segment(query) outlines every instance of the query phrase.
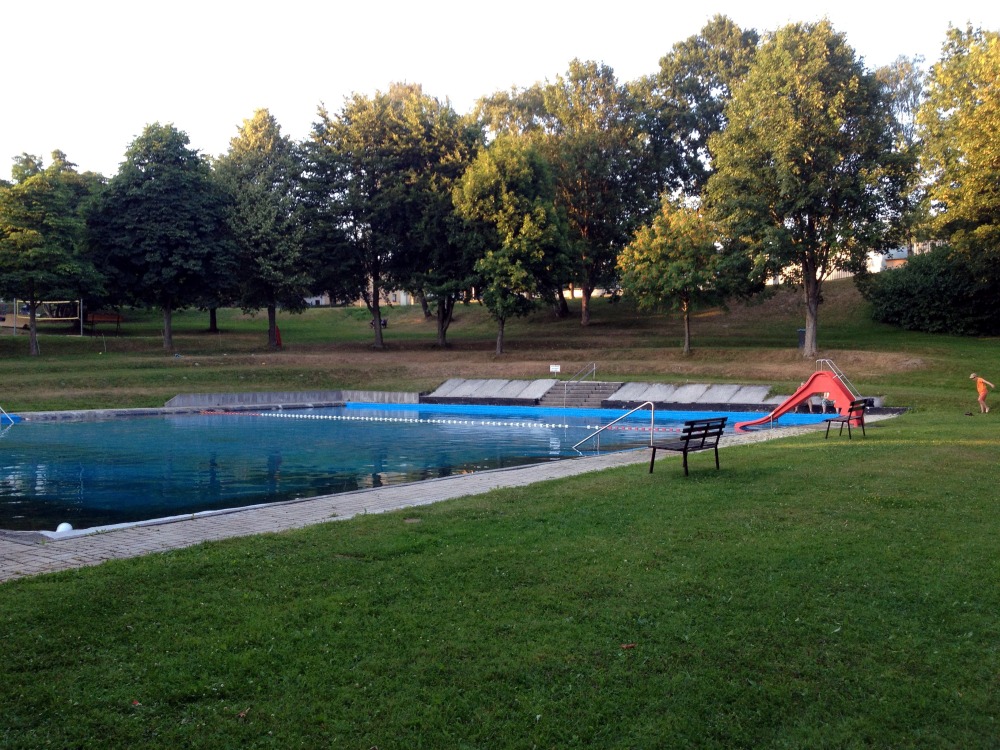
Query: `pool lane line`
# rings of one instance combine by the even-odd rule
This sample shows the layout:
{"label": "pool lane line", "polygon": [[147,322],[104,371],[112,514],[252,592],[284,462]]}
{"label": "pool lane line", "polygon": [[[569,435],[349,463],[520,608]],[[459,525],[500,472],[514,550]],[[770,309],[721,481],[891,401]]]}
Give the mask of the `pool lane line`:
{"label": "pool lane line", "polygon": [[[351,421],[423,424],[438,424],[524,428],[563,429],[574,428],[592,430],[601,429],[602,425],[572,425],[556,423],[548,423],[472,420],[403,418],[335,415],[312,415],[270,412],[260,412],[204,411],[200,413],[209,416],[244,416],[302,420]],[[620,426],[616,425],[603,428],[609,430],[650,432],[680,432],[682,427]]]}

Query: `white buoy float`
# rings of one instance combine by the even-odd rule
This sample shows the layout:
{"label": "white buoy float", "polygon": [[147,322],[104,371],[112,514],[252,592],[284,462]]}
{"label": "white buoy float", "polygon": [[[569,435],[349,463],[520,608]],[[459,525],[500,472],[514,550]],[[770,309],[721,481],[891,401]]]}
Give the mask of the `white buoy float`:
{"label": "white buoy float", "polygon": [[73,531],[73,528],[72,524],[65,522],[58,524],[56,531],[58,533],[63,533]]}

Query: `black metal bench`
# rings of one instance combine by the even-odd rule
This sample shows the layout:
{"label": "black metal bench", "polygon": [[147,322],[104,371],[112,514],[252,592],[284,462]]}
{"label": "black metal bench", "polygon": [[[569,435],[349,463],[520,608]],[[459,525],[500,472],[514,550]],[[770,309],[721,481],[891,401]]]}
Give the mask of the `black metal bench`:
{"label": "black metal bench", "polygon": [[826,439],[829,435],[830,427],[835,423],[839,423],[840,427],[839,434],[842,435],[843,430],[845,423],[848,429],[849,439],[851,439],[851,428],[852,422],[857,426],[861,427],[863,435],[866,437],[865,430],[865,411],[869,403],[869,399],[858,399],[852,401],[845,414],[825,420],[827,424]]}
{"label": "black metal bench", "polygon": [[653,442],[650,447],[652,453],[649,468],[649,473],[653,472],[654,464],[657,450],[663,450],[682,453],[684,473],[688,477],[688,453],[711,450],[715,451],[715,460],[717,471],[719,467],[718,444],[722,435],[728,418],[724,417],[685,421],[678,440],[662,443]]}

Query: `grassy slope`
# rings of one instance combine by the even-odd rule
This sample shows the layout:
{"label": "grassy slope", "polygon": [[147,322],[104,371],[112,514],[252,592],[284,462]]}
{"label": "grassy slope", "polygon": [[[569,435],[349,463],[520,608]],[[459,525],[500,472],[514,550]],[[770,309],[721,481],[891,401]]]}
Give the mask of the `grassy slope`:
{"label": "grassy slope", "polygon": [[[393,514],[222,543],[0,586],[0,707],[0,747],[631,747],[997,747],[1000,581],[996,560],[997,432],[993,417],[964,417],[975,398],[966,371],[1000,372],[996,342],[913,335],[872,327],[845,291],[842,306],[833,293],[821,341],[863,390],[919,407],[904,417],[871,427],[868,438],[850,441],[813,435],[725,450],[720,473],[693,457],[690,479],[668,465],[652,476],[635,466]],[[616,341],[579,349],[575,323],[530,320],[519,325],[511,356],[499,364],[488,354],[489,323],[481,322],[483,340],[453,335],[458,352],[438,353],[419,340],[404,344],[406,325],[426,336],[422,321],[392,320],[393,350],[371,355],[363,343],[311,344],[341,378],[398,367],[394,387],[421,387],[400,360],[416,354],[422,378],[433,381],[441,368],[530,369],[564,353],[564,362],[590,360],[590,352],[621,352],[617,358],[592,357],[600,369],[644,379],[729,378],[795,384],[811,369],[782,343],[796,327],[773,300],[771,318],[762,308],[699,320],[698,353],[688,361],[650,342],[676,343],[677,323],[649,316],[614,325]],[[25,364],[48,377],[58,364],[68,378],[98,354],[82,352]],[[294,357],[308,357],[297,342],[280,355],[228,354],[247,358],[243,376]],[[145,394],[158,382],[110,371]],[[206,362],[175,371],[201,378]],[[176,366],[172,358],[147,352],[149,362]],[[226,385],[216,375],[200,383]]]}
{"label": "grassy slope", "polygon": [[[778,392],[789,392],[812,371],[814,363],[803,361],[795,348],[797,328],[804,323],[799,296],[783,294],[761,305],[734,305],[728,313],[714,310],[698,315],[694,323],[694,356],[686,358],[680,354],[681,326],[677,318],[637,312],[627,304],[597,304],[594,323],[583,329],[575,317],[556,321],[545,311],[509,324],[506,355],[494,356],[494,326],[480,306],[460,307],[448,336],[453,347],[443,351],[434,346],[434,324],[413,307],[390,310],[386,351],[373,351],[366,313],[360,309],[313,309],[302,315],[282,315],[279,321],[286,349],[277,353],[266,351],[266,320],[224,310],[220,315],[222,334],[205,334],[206,314],[189,311],[175,316],[175,352],[164,353],[159,336],[159,319],[155,313],[130,312],[121,336],[76,337],[48,335],[41,338],[42,357],[27,357],[27,336],[0,335],[0,405],[12,412],[59,408],[96,408],[112,406],[159,406],[177,393],[245,390],[371,388],[386,390],[431,390],[449,377],[548,378],[550,363],[559,363],[567,376],[596,361],[599,378],[681,382],[691,379],[773,385]],[[832,358],[866,394],[884,394],[891,403],[920,407],[952,392],[956,403],[968,401],[965,379],[973,369],[997,372],[999,363],[990,346],[975,340],[903,332],[871,323],[850,281],[827,284],[820,334],[822,356]]]}

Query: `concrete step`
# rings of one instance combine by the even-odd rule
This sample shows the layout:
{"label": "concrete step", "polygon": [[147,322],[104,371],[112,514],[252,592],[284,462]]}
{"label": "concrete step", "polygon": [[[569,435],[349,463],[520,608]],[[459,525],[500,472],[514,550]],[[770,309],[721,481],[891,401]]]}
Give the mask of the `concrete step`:
{"label": "concrete step", "polygon": [[618,382],[588,381],[558,383],[551,388],[539,402],[539,406],[554,408],[600,408],[603,401],[620,389],[622,384]]}

